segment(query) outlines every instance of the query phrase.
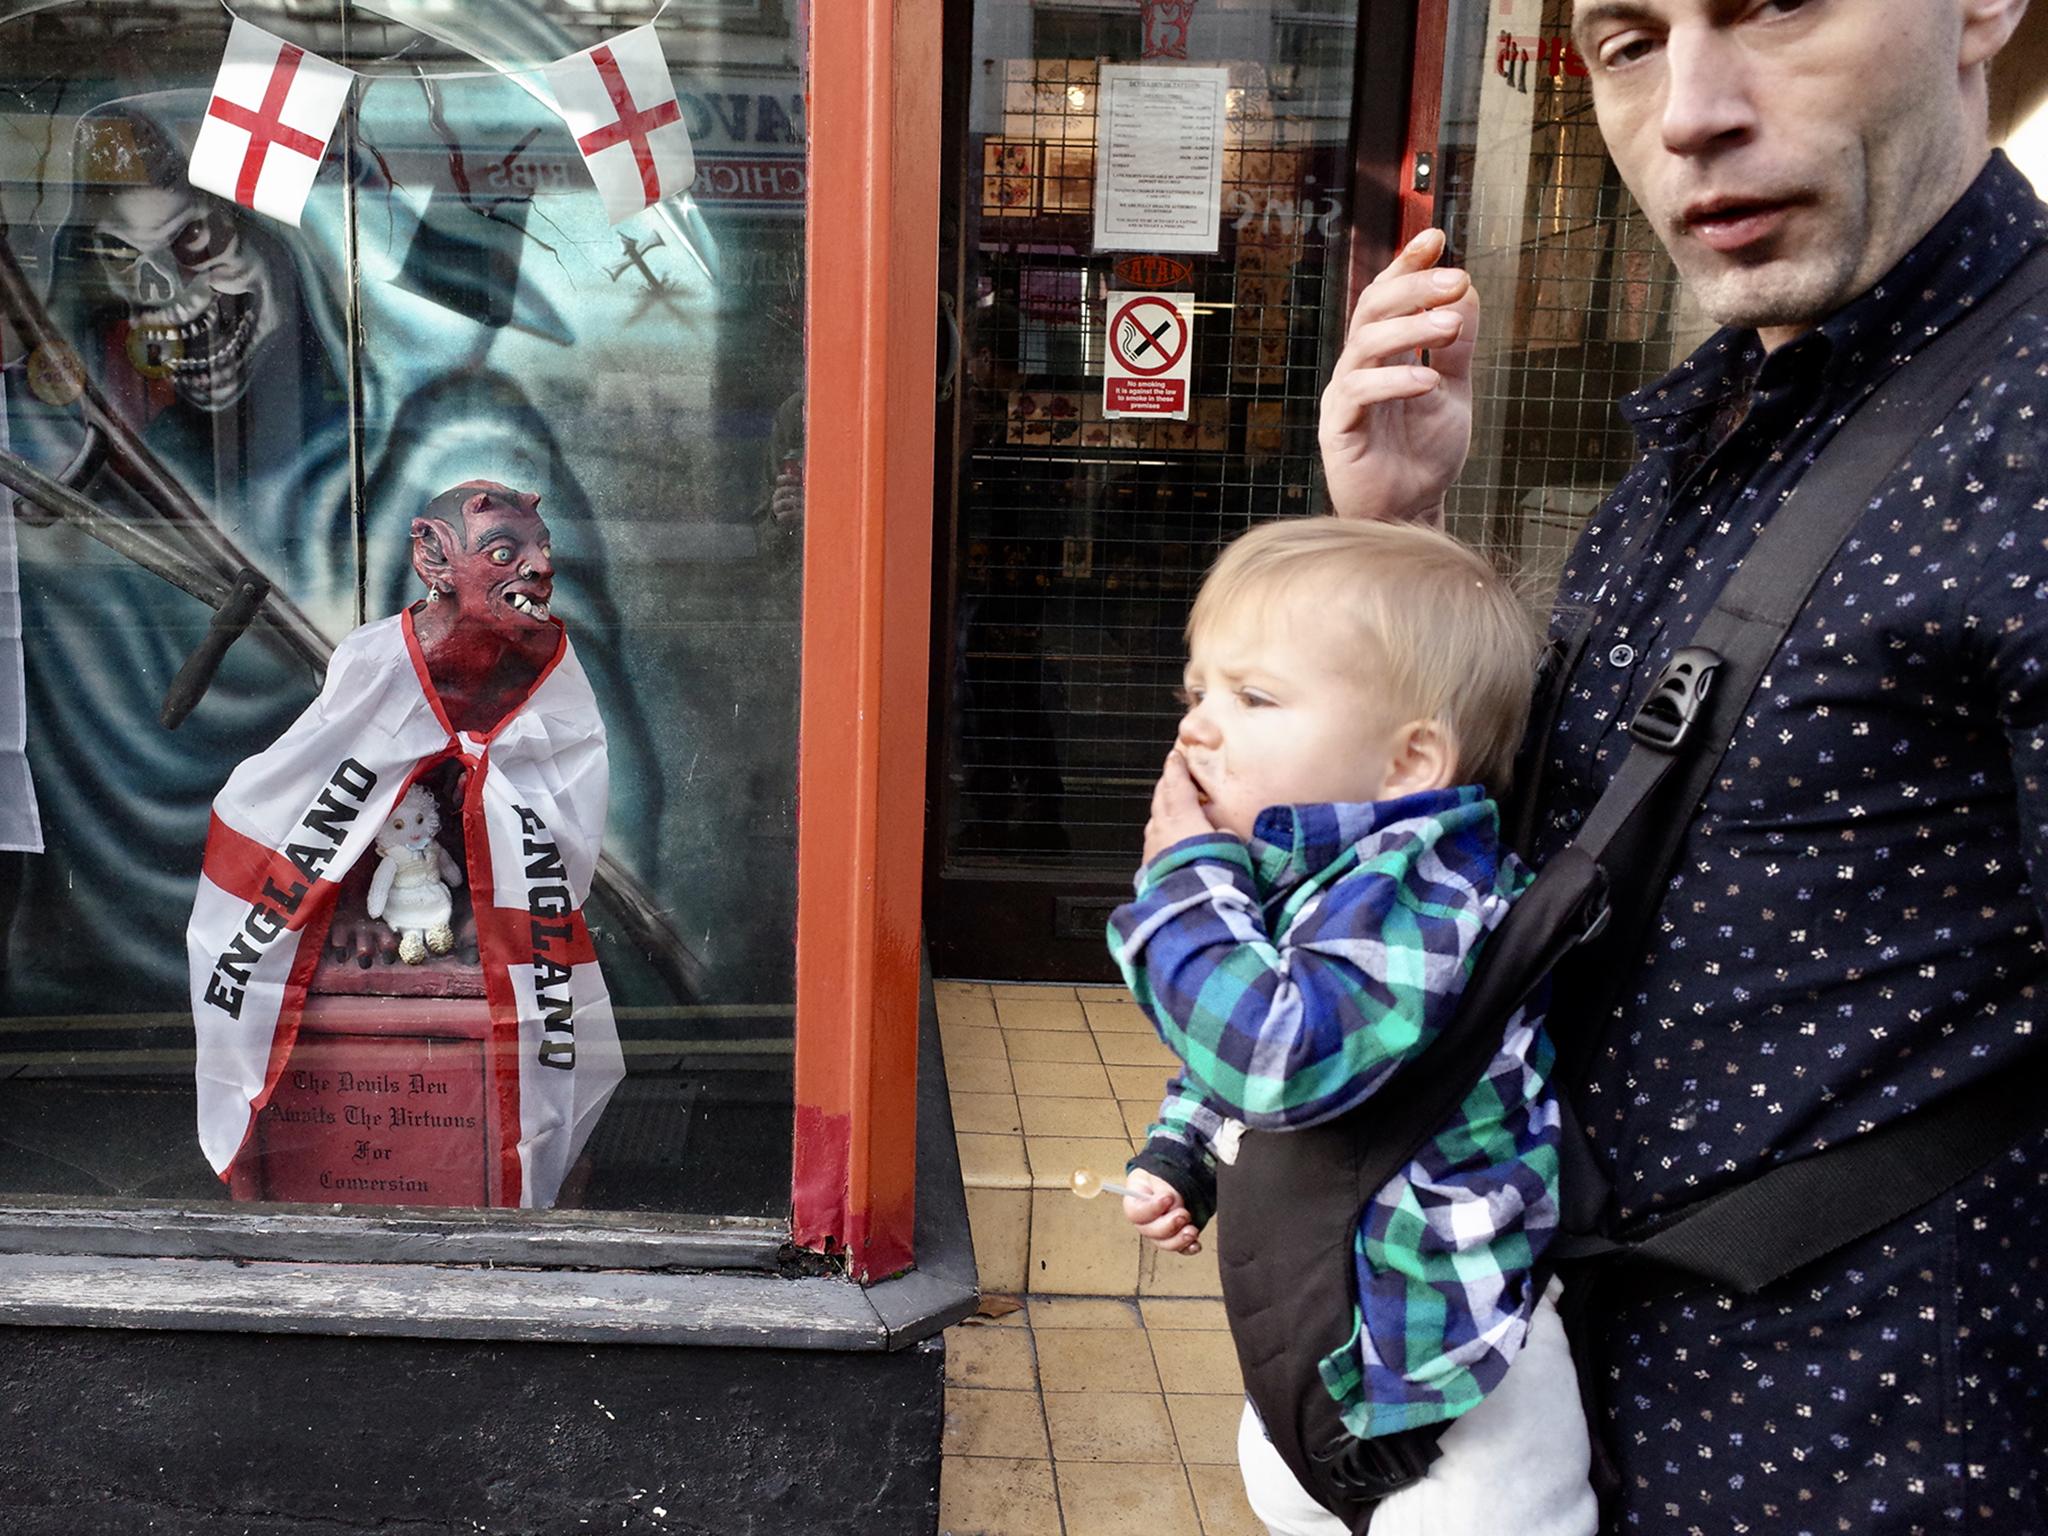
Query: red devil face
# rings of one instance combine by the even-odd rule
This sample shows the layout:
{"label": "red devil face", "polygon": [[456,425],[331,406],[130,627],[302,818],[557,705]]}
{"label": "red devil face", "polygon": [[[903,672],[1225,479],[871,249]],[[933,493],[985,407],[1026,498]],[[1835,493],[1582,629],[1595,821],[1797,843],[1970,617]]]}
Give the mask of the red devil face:
{"label": "red devil face", "polygon": [[463,546],[449,562],[453,591],[461,617],[517,639],[527,639],[549,625],[553,570],[549,530],[536,511],[537,499],[504,500],[494,496],[477,496],[464,506],[462,517]]}

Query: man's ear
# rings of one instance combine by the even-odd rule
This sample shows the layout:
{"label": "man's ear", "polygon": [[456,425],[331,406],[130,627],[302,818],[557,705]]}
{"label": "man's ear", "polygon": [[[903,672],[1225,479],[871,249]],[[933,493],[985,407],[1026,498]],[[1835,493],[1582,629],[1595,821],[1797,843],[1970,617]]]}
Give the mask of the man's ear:
{"label": "man's ear", "polygon": [[1961,0],[1963,28],[1959,66],[1965,68],[1989,63],[2014,35],[2026,11],[2029,0]]}
{"label": "man's ear", "polygon": [[1455,745],[1447,728],[1434,719],[1418,719],[1401,726],[1390,741],[1386,781],[1382,798],[1393,798],[1397,796],[1450,787],[1455,781],[1457,762]]}
{"label": "man's ear", "polygon": [[452,565],[454,550],[452,529],[443,520],[416,516],[409,527],[412,540],[412,567],[430,592],[449,589],[453,584]]}

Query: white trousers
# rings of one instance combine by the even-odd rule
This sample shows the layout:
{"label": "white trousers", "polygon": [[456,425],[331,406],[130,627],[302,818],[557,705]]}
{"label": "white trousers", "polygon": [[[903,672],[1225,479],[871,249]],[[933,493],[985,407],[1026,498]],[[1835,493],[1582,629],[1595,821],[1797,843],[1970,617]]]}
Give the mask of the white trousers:
{"label": "white trousers", "polygon": [[[1374,1513],[1370,1536],[1593,1536],[1597,1522],[1596,1500],[1588,1480],[1590,1452],[1575,1373],[1554,1304],[1555,1282],[1538,1304],[1524,1348],[1492,1395],[1450,1425],[1440,1441],[1440,1455],[1422,1481],[1388,1498]],[[1238,1450],[1248,1501],[1272,1536],[1348,1536],[1348,1527],[1307,1495],[1268,1439],[1249,1402],[1240,1422]]]}

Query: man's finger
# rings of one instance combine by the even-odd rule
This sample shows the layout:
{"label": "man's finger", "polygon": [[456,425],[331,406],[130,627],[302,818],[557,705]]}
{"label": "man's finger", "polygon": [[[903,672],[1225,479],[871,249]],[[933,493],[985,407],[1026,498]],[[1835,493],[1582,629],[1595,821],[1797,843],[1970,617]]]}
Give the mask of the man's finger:
{"label": "man's finger", "polygon": [[1416,315],[1459,303],[1471,289],[1470,276],[1461,268],[1443,268],[1384,279],[1369,286],[1360,293],[1347,326],[1347,337],[1363,326],[1395,317]]}
{"label": "man's finger", "polygon": [[1333,377],[1364,367],[1419,360],[1418,353],[1451,347],[1473,329],[1462,307],[1449,305],[1423,313],[1407,313],[1371,322],[1355,330],[1347,340],[1332,369]]}
{"label": "man's finger", "polygon": [[1440,260],[1445,248],[1445,233],[1440,228],[1430,227],[1421,231],[1404,245],[1375,277],[1375,283],[1403,273],[1426,269]]}
{"label": "man's finger", "polygon": [[1347,433],[1355,429],[1371,409],[1387,402],[1424,397],[1439,386],[1442,377],[1432,368],[1412,365],[1358,370],[1332,380],[1323,393],[1321,423],[1323,430]]}

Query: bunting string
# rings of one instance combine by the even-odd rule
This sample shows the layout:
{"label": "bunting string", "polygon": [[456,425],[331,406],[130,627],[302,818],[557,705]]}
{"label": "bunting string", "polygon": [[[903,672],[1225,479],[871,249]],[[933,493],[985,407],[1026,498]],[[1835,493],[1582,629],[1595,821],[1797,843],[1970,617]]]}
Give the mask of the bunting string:
{"label": "bunting string", "polygon": [[[188,165],[190,184],[296,228],[343,109],[357,79],[372,79],[254,25],[220,0],[231,19],[229,37]],[[531,95],[551,103],[568,128],[613,225],[687,189],[695,179],[694,153],[655,25],[652,21],[529,71],[482,71],[415,75],[425,81],[536,73],[541,81],[519,81]]]}

